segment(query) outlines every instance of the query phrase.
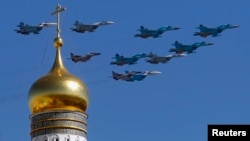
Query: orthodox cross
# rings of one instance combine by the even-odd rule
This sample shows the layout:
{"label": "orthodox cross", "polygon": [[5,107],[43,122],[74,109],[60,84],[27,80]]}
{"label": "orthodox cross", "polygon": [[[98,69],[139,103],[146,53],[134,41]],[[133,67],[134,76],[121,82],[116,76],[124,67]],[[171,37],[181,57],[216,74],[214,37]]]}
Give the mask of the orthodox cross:
{"label": "orthodox cross", "polygon": [[65,9],[67,8],[63,8],[58,4],[55,11],[50,14],[52,15],[57,14],[57,30],[56,28],[57,32],[57,37],[60,37],[60,31],[61,33],[60,26],[60,12],[67,10]]}

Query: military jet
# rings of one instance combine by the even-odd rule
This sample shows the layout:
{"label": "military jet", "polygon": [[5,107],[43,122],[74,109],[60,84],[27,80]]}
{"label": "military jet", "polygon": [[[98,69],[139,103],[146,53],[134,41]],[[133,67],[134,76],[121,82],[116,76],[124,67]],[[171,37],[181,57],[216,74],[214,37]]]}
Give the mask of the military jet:
{"label": "military jet", "polygon": [[120,80],[118,79],[131,82],[136,81],[140,81],[146,78],[146,76],[160,74],[162,73],[158,71],[147,71],[143,72],[139,71],[125,71],[125,74],[115,73],[117,72],[112,71],[112,75],[113,79],[118,80]]}
{"label": "military jet", "polygon": [[181,53],[183,54],[179,54],[177,53],[165,56],[159,56],[155,54],[151,53],[148,55],[149,59],[145,59],[146,62],[153,64],[166,63],[172,59],[172,58],[177,57],[184,57],[188,55]]}
{"label": "military jet", "polygon": [[213,37],[221,36],[220,33],[227,29],[237,28],[240,26],[238,25],[227,24],[223,25],[213,28],[207,27],[201,24],[200,23],[199,27],[196,28],[200,30],[200,32],[196,32],[192,35],[196,36],[200,36],[204,38],[206,38],[206,37],[211,35]]}
{"label": "military jet", "polygon": [[140,37],[145,39],[149,37],[151,37],[156,38],[161,37],[162,34],[167,31],[176,30],[181,29],[178,27],[168,26],[164,26],[160,28],[155,30],[151,30],[142,26],[140,26],[140,29],[136,30],[141,32],[139,34],[135,34],[134,37]]}
{"label": "military jet", "polygon": [[99,55],[102,53],[98,53],[93,52],[83,55],[76,55],[72,53],[70,53],[71,57],[72,58],[67,58],[70,59],[74,62],[76,63],[80,61],[82,62],[86,62],[90,60],[93,56]]}
{"label": "military jet", "polygon": [[76,20],[74,24],[75,27],[74,28],[70,28],[71,30],[79,33],[84,33],[86,31],[90,32],[94,32],[99,26],[108,25],[114,24],[114,22],[112,21],[104,21],[98,22],[91,24],[85,24],[80,22]]}
{"label": "military jet", "polygon": [[168,51],[171,52],[175,52],[179,54],[184,53],[182,52],[192,53],[196,53],[193,51],[200,47],[203,46],[213,45],[213,43],[207,43],[203,41],[199,42],[196,42],[190,45],[185,45],[181,43],[180,43],[177,41],[176,40],[174,44],[171,44],[175,46],[175,48],[172,48]]}
{"label": "military jet", "polygon": [[45,22],[43,22],[36,26],[32,26],[27,24],[25,24],[22,22],[21,21],[19,25],[16,26],[20,28],[18,29],[13,30],[16,31],[18,33],[25,35],[29,35],[31,33],[35,34],[39,34],[39,33],[44,27],[48,27],[57,25],[57,23]]}
{"label": "military jet", "polygon": [[114,65],[122,66],[126,64],[130,65],[137,64],[136,62],[140,59],[143,58],[148,57],[148,55],[144,53],[139,53],[141,54],[137,54],[131,57],[125,57],[121,55],[118,54],[114,55],[116,56],[112,58],[117,60],[115,61],[114,61],[109,64]]}

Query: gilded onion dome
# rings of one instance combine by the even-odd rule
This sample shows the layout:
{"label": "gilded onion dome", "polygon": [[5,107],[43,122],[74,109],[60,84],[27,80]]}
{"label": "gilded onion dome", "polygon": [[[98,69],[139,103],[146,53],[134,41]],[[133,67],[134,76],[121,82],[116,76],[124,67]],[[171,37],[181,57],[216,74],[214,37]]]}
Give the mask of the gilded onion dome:
{"label": "gilded onion dome", "polygon": [[63,8],[58,4],[55,11],[50,14],[52,15],[57,14],[57,36],[54,40],[54,45],[56,49],[56,55],[55,59],[54,64],[48,74],[42,77],[35,82],[34,82],[29,91],[28,99],[29,101],[29,107],[32,114],[41,113],[39,112],[66,110],[81,112],[85,113],[87,109],[89,101],[87,89],[85,85],[81,80],[69,73],[65,67],[64,67],[62,59],[60,50],[63,44],[63,40],[60,36],[60,12],[65,11],[67,8]]}
{"label": "gilded onion dome", "polygon": [[48,74],[42,77],[35,82],[34,82],[29,91],[29,107],[32,114],[48,111],[63,110],[69,110],[74,111],[85,112],[87,108],[89,102],[87,89],[85,85],[81,80],[69,73],[65,67],[64,68],[63,62],[61,56],[60,49],[63,43],[62,39],[58,36],[54,41],[54,45],[56,48],[56,55],[55,59],[54,64]]}

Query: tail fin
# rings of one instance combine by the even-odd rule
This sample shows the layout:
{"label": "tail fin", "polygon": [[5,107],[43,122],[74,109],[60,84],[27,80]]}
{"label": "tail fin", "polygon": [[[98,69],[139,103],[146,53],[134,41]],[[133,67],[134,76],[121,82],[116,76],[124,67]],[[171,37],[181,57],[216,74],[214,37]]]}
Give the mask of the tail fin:
{"label": "tail fin", "polygon": [[141,31],[148,30],[148,28],[143,27],[145,26],[141,26],[139,27],[141,28],[136,31]]}
{"label": "tail fin", "polygon": [[77,63],[77,60],[74,54],[72,52],[70,53],[71,57],[72,58],[68,58],[70,59],[74,62]]}
{"label": "tail fin", "polygon": [[117,53],[116,53],[114,58],[123,58],[123,56]]}
{"label": "tail fin", "polygon": [[22,23],[21,21],[18,26],[17,24],[18,27],[23,27],[24,25],[23,21]]}
{"label": "tail fin", "polygon": [[183,45],[179,42],[177,41],[175,41],[174,44],[171,45],[178,46]]}
{"label": "tail fin", "polygon": [[129,71],[127,70],[124,71],[126,72],[124,73],[129,74]]}
{"label": "tail fin", "polygon": [[146,28],[144,26],[140,26],[141,31],[142,30]]}
{"label": "tail fin", "polygon": [[155,54],[154,55],[151,51],[148,55],[148,57],[152,57],[156,55]]}
{"label": "tail fin", "polygon": [[112,71],[112,78],[116,80],[118,80],[117,76],[118,74],[116,72]]}
{"label": "tail fin", "polygon": [[203,29],[208,28],[202,24],[200,24],[198,28],[197,26],[197,29]]}
{"label": "tail fin", "polygon": [[78,23],[80,23],[77,19],[74,24],[76,26],[80,24]]}
{"label": "tail fin", "polygon": [[202,23],[201,25],[200,23],[199,28],[204,28],[205,27]]}
{"label": "tail fin", "polygon": [[114,77],[117,73],[113,71],[112,72],[112,76]]}
{"label": "tail fin", "polygon": [[117,53],[116,52],[115,57],[119,57],[121,56]]}

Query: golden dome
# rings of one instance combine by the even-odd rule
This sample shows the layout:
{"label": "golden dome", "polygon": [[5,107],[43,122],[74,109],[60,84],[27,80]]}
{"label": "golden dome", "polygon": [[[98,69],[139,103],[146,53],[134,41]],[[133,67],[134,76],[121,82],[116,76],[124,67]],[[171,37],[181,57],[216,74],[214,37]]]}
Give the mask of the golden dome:
{"label": "golden dome", "polygon": [[54,40],[54,44],[56,48],[56,56],[54,64],[49,73],[36,81],[31,87],[29,91],[29,107],[32,114],[46,111],[65,110],[77,111],[82,112],[86,112],[89,102],[87,89],[85,85],[81,80],[74,76],[70,74],[64,66],[61,57],[60,49],[62,45],[62,40],[59,36]]}

